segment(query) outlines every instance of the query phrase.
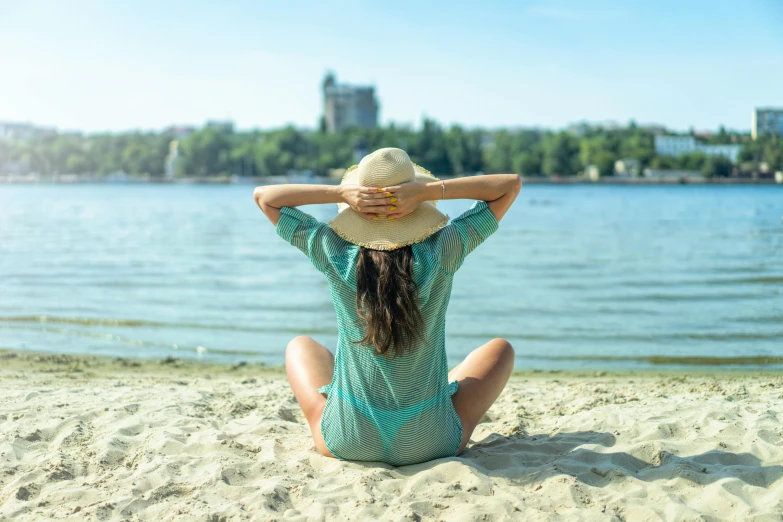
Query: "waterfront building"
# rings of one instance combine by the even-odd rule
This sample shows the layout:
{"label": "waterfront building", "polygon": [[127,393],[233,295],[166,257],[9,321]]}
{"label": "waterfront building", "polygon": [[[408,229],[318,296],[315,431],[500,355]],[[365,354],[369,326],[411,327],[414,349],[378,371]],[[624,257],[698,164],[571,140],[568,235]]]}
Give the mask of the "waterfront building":
{"label": "waterfront building", "polygon": [[614,174],[617,176],[638,177],[641,171],[641,164],[638,159],[628,158],[620,159],[615,162],[614,169]]}
{"label": "waterfront building", "polygon": [[672,156],[677,157],[688,153],[700,152],[711,157],[722,156],[727,158],[735,164],[741,150],[741,145],[709,145],[700,143],[692,136],[655,136],[655,146],[656,154],[663,156]]}
{"label": "waterfront building", "polygon": [[375,128],[378,124],[378,102],[375,96],[375,89],[371,86],[356,86],[336,83],[336,76],[330,72],[325,78],[322,85],[324,100],[324,119],[327,132],[334,132],[353,127],[362,128]]}
{"label": "waterfront building", "polygon": [[751,130],[752,138],[755,139],[760,135],[770,134],[777,136],[783,136],[783,108],[769,108],[754,108],[752,115],[752,121]]}
{"label": "waterfront building", "polygon": [[176,173],[176,166],[179,159],[179,153],[178,149],[179,141],[177,140],[172,140],[169,145],[169,153],[166,157],[164,167],[165,174],[165,179],[171,180],[175,177]]}

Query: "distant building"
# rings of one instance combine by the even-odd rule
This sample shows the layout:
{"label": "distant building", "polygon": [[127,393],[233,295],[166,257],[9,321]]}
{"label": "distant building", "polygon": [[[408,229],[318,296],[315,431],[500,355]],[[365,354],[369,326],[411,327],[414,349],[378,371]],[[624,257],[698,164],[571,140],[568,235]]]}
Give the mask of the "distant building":
{"label": "distant building", "polygon": [[639,124],[637,128],[644,130],[653,134],[665,134],[666,128],[662,125],[658,124],[654,124]]}
{"label": "distant building", "polygon": [[0,139],[26,139],[32,136],[33,128],[31,124],[24,123],[0,122]]}
{"label": "distant building", "polygon": [[614,167],[614,172],[616,176],[623,176],[638,177],[641,171],[641,164],[639,160],[631,158],[616,160]]}
{"label": "distant building", "polygon": [[636,128],[654,134],[661,134],[665,133],[665,127],[659,124],[649,123],[638,123],[632,120],[627,124],[623,124],[613,120],[606,120],[597,122],[581,121],[569,124],[567,130],[570,134],[577,137],[581,137],[590,132],[596,131],[609,132],[618,130]]}
{"label": "distant building", "polygon": [[208,128],[230,133],[234,131],[234,122],[229,120],[210,120],[206,122],[205,128]]}
{"label": "distant building", "polygon": [[778,136],[783,136],[783,108],[754,108],[752,115],[752,125],[751,130],[752,138],[756,139],[759,135],[770,134]]}
{"label": "distant building", "polygon": [[179,143],[178,140],[172,140],[169,145],[169,153],[166,158],[164,166],[165,178],[170,180],[174,178],[176,174],[176,166],[179,159],[179,155],[178,148]]}
{"label": "distant building", "polygon": [[5,122],[0,122],[0,140],[24,140],[39,136],[53,135],[57,131],[53,128],[39,127],[29,123]]}
{"label": "distant building", "polygon": [[582,121],[570,124],[568,127],[568,133],[577,137],[581,137],[587,133],[593,131],[609,131],[622,129],[624,125],[612,120],[608,120],[601,122],[594,122]]}
{"label": "distant building", "polygon": [[568,132],[572,135],[577,137],[581,137],[592,129],[588,122],[579,122],[577,123],[573,123],[568,126]]}
{"label": "distant building", "polygon": [[327,132],[334,132],[353,127],[364,128],[373,128],[378,126],[378,104],[375,94],[375,89],[371,86],[355,86],[344,84],[337,84],[334,74],[330,73],[325,77],[322,85],[324,100],[324,118]]}
{"label": "distant building", "polygon": [[163,130],[167,134],[171,134],[178,140],[182,140],[188,136],[196,130],[193,126],[185,126],[182,125],[178,126],[171,126]]}
{"label": "distant building", "polygon": [[700,152],[708,156],[721,156],[726,157],[732,161],[732,163],[736,163],[741,149],[741,145],[709,145],[700,143],[692,136],[655,136],[655,146],[656,154],[663,156],[679,156],[690,153]]}

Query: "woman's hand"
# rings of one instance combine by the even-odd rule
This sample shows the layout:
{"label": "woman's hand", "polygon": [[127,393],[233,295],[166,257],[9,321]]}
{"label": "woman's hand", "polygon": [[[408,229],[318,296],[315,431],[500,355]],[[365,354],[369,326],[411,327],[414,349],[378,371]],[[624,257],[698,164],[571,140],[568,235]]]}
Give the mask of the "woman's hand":
{"label": "woman's hand", "polygon": [[426,184],[419,182],[410,182],[399,185],[383,188],[384,194],[389,194],[388,199],[389,203],[387,219],[398,219],[411,213],[425,200]]}
{"label": "woman's hand", "polygon": [[340,193],[343,200],[352,209],[367,219],[372,219],[379,214],[390,214],[390,207],[394,205],[390,201],[386,191],[373,187],[367,187],[356,185],[340,185]]}

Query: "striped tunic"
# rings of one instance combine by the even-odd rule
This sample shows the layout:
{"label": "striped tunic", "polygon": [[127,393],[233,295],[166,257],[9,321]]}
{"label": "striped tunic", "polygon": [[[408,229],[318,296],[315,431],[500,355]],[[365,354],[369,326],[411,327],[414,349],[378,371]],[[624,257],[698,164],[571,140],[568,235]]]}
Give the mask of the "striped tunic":
{"label": "striped tunic", "polygon": [[478,201],[467,211],[431,236],[412,246],[414,261],[413,277],[419,292],[419,304],[426,330],[426,342],[409,354],[393,357],[375,355],[373,348],[352,343],[365,337],[356,309],[356,286],[355,269],[360,247],[342,239],[329,226],[295,208],[283,207],[277,227],[277,234],[306,254],[317,269],[326,275],[338,322],[338,338],[333,381],[318,390],[328,396],[321,422],[321,429],[326,444],[332,454],[341,460],[380,461],[395,465],[407,465],[456,454],[462,438],[462,426],[450,397],[457,389],[457,381],[449,383],[445,343],[445,317],[455,272],[460,268],[466,256],[499,227],[486,202]]}

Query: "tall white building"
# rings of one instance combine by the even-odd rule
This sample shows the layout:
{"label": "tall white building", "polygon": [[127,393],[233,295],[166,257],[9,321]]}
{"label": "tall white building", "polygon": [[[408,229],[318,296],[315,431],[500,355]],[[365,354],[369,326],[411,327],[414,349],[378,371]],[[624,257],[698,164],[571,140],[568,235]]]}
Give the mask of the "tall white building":
{"label": "tall white building", "polygon": [[685,154],[696,152],[700,152],[708,156],[721,156],[726,157],[732,161],[732,163],[736,163],[741,149],[741,145],[711,145],[698,143],[693,136],[655,136],[655,146],[656,154],[663,156],[679,156]]}
{"label": "tall white building", "polygon": [[751,130],[753,139],[756,139],[759,135],[770,134],[778,136],[783,136],[783,108],[754,108],[752,115],[752,126]]}
{"label": "tall white building", "polygon": [[324,98],[324,115],[327,131],[333,132],[353,127],[364,128],[373,128],[378,126],[378,104],[375,94],[374,87],[368,86],[337,85],[334,74],[329,73],[324,80],[322,87]]}
{"label": "tall white building", "polygon": [[177,140],[172,140],[169,145],[169,153],[165,160],[164,166],[165,178],[169,180],[173,179],[176,174],[176,165],[178,161],[179,157],[178,147],[179,141]]}

